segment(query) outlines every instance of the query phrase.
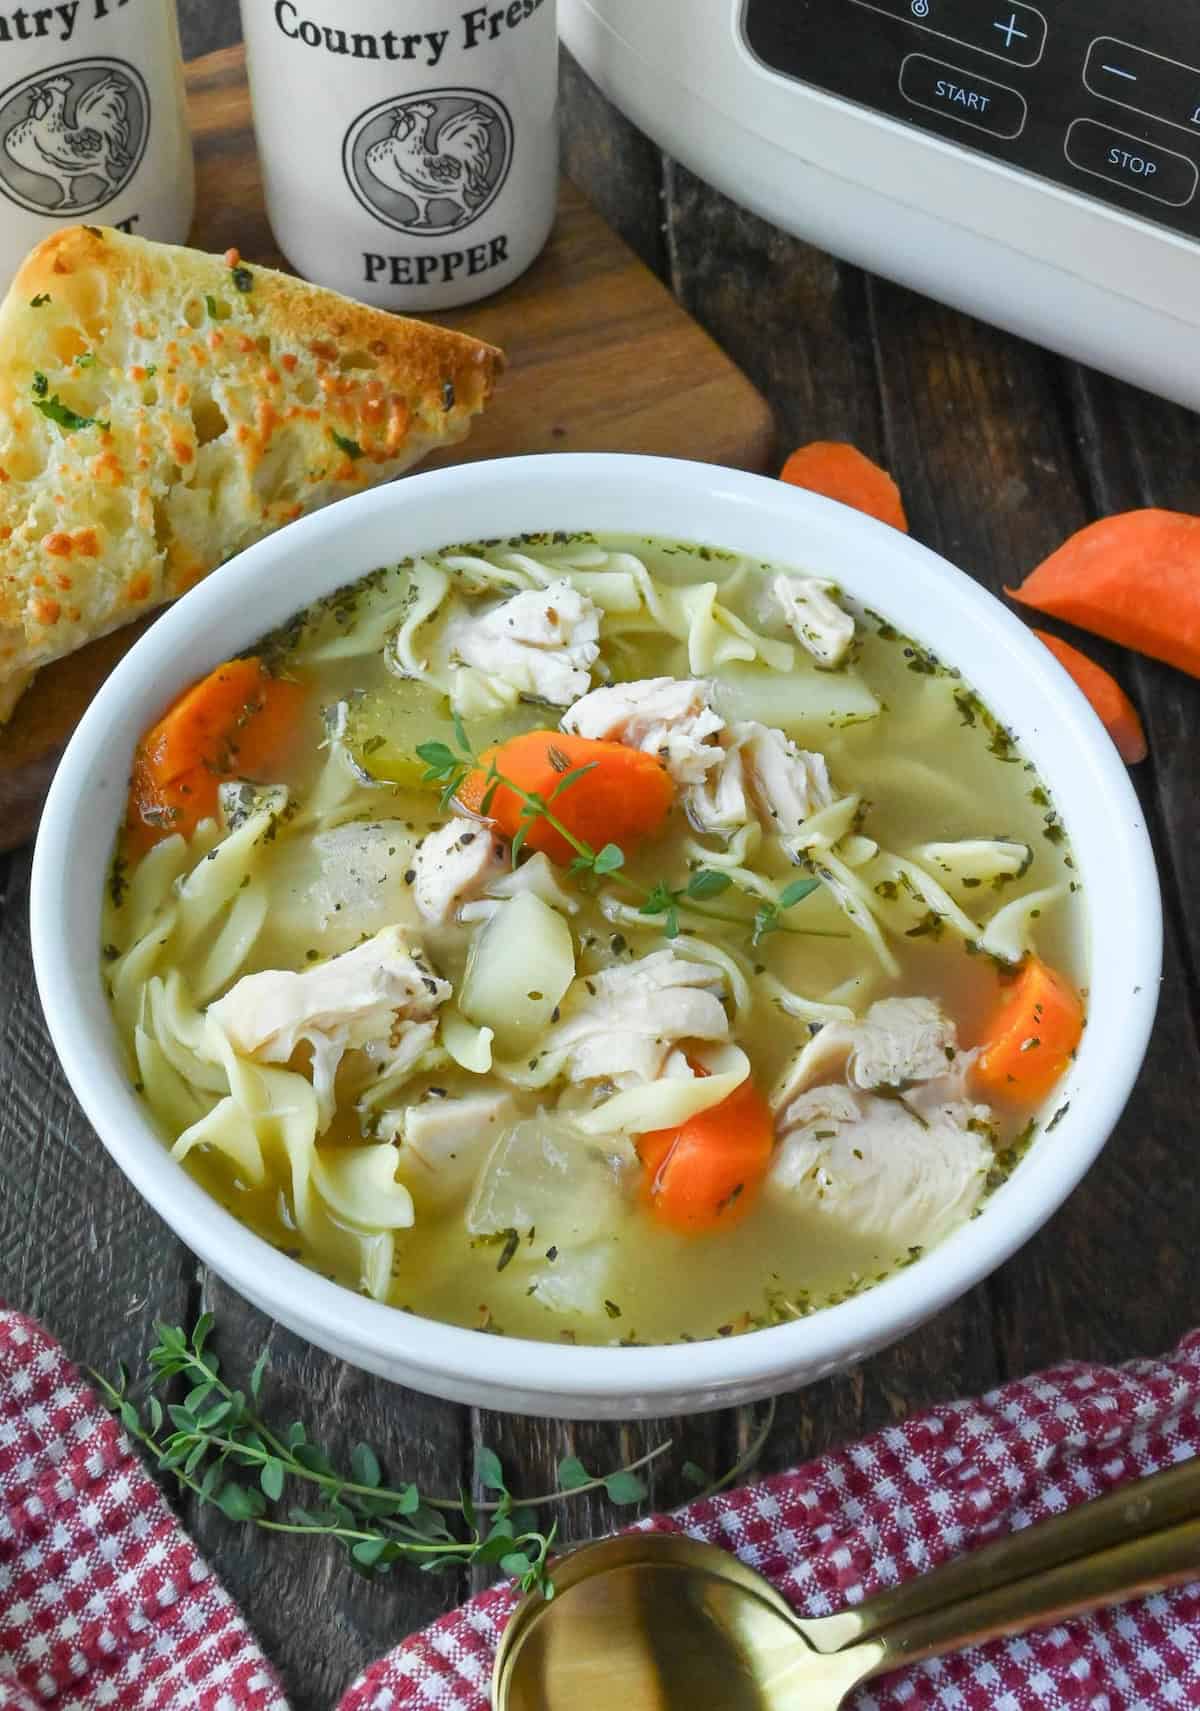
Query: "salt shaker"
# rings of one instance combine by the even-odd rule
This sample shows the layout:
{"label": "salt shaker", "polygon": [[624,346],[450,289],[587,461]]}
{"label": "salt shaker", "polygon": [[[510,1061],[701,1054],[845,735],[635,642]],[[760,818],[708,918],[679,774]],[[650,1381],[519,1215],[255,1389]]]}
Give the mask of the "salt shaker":
{"label": "salt shaker", "polygon": [[558,184],[556,0],[498,0],[479,7],[446,0],[241,0],[254,114],[269,217],[279,248],[303,276],[379,307],[408,311],[451,308],[490,295],[520,276],[542,250],[554,221]]}
{"label": "salt shaker", "polygon": [[5,289],[27,252],[58,227],[86,222],[115,226],[138,235],[169,242],[184,242],[194,213],[194,163],[188,122],[177,16],[173,0],[66,0],[60,4],[36,7],[0,1],[0,290]]}

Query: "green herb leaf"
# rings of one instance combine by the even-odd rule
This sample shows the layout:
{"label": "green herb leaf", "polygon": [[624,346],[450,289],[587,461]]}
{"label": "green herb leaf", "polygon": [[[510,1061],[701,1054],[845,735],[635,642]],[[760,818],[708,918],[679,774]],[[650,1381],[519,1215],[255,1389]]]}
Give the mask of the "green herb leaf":
{"label": "green herb leaf", "polygon": [[110,422],[99,418],[83,416],[64,403],[56,393],[53,397],[35,396],[34,407],[49,419],[56,423],[64,432],[73,432],[95,427],[105,430],[109,430]]}
{"label": "green herb leaf", "polygon": [[821,882],[815,878],[806,878],[794,882],[784,889],[779,898],[778,907],[782,910],[791,909],[819,889]]}
{"label": "green herb leaf", "polygon": [[475,1476],[477,1481],[484,1489],[503,1493],[507,1491],[501,1462],[495,1452],[484,1446],[477,1450],[475,1460]]}
{"label": "green herb leaf", "polygon": [[373,1450],[365,1443],[358,1443],[351,1454],[351,1468],[355,1483],[375,1488],[382,1484],[382,1473],[379,1462]]}
{"label": "green herb leaf", "polygon": [[503,1556],[500,1562],[500,1566],[504,1573],[516,1579],[522,1579],[531,1572],[533,1565],[530,1559],[524,1554],[519,1551]]}
{"label": "green herb leaf", "polygon": [[633,1472],[623,1471],[609,1475],[604,1482],[605,1489],[610,1501],[619,1506],[631,1506],[642,1502],[647,1494],[647,1489],[643,1481]]}
{"label": "green herb leaf", "polygon": [[32,391],[35,398],[43,398],[47,395],[49,388],[49,382],[47,376],[39,371],[34,373],[32,384]]}
{"label": "green herb leaf", "polygon": [[624,869],[626,859],[623,851],[613,843],[604,846],[597,854],[592,863],[593,871],[601,877]]}
{"label": "green herb leaf", "polygon": [[49,293],[39,293],[30,300],[30,307],[34,309],[39,309],[49,304],[52,300]]}
{"label": "green herb leaf", "polygon": [[337,448],[353,461],[357,461],[365,455],[362,446],[355,440],[343,435],[336,430],[331,428],[329,433]]}
{"label": "green herb leaf", "polygon": [[652,917],[668,913],[675,907],[677,894],[660,881],[653,888],[639,910],[640,914]]}
{"label": "green herb leaf", "polygon": [[557,1473],[559,1488],[565,1492],[570,1492],[592,1483],[592,1476],[578,1457],[571,1456],[562,1459],[558,1466]]}
{"label": "green herb leaf", "polygon": [[355,1562],[363,1567],[375,1567],[388,1551],[388,1540],[381,1538],[361,1541],[353,1546],[352,1555]]}
{"label": "green herb leaf", "polygon": [[235,288],[242,293],[250,293],[254,287],[254,277],[250,269],[243,265],[237,265],[232,270],[232,277]]}
{"label": "green herb leaf", "polygon": [[90,368],[96,365],[97,359],[94,353],[88,352],[84,352],[74,358],[75,366],[81,369],[85,369]]}
{"label": "green herb leaf", "polygon": [[265,1496],[272,1501],[278,1501],[283,1493],[285,1481],[285,1471],[282,1463],[277,1459],[272,1458],[263,1465],[260,1476],[260,1485]]}
{"label": "green herb leaf", "polygon": [[241,1522],[256,1520],[265,1513],[265,1500],[260,1490],[231,1482],[223,1487],[216,1499],[217,1505],[228,1519]]}
{"label": "green herb leaf", "polygon": [[257,1403],[260,1396],[263,1380],[267,1365],[269,1351],[265,1346],[260,1353],[252,1370],[249,1382],[250,1394]]}
{"label": "green herb leaf", "polygon": [[728,874],[709,869],[700,869],[691,876],[687,888],[687,897],[697,901],[715,898],[731,888],[733,881]]}

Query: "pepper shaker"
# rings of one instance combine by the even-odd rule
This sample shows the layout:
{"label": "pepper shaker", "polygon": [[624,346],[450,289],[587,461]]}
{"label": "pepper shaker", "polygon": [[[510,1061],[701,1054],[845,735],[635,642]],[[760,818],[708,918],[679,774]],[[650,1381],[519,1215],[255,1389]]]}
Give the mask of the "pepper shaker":
{"label": "pepper shaker", "polygon": [[512,0],[480,6],[424,0],[398,8],[394,0],[241,0],[255,122],[269,217],[279,248],[303,276],[377,306],[406,311],[451,308],[490,295],[516,279],[541,252],[554,222],[558,185],[556,0]]}
{"label": "pepper shaker", "polygon": [[175,0],[69,0],[45,8],[0,3],[0,286],[5,288],[28,251],[57,228],[90,221],[167,242],[184,242],[194,213],[194,170]]}

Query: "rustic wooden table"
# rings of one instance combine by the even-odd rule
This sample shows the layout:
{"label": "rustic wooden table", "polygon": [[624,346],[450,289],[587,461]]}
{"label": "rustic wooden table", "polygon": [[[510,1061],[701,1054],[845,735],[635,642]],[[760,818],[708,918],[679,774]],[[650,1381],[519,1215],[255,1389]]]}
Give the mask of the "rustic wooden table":
{"label": "rustic wooden table", "polygon": [[[1092,516],[1143,504],[1200,510],[1196,418],[844,265],[772,230],[697,181],[627,126],[570,65],[564,69],[566,168],[625,237],[765,392],[777,413],[780,449],[818,436],[851,440],[895,471],[917,536],[998,591]],[[982,1287],[907,1341],[850,1374],[784,1399],[762,1465],[772,1471],[923,1407],[1066,1357],[1107,1360],[1160,1350],[1193,1325],[1200,1310],[1200,1253],[1193,1207],[1200,1181],[1194,1126],[1200,1106],[1200,912],[1195,893],[1200,797],[1193,735],[1200,726],[1200,687],[1177,672],[1095,645],[1142,707],[1152,751],[1136,780],[1159,853],[1166,907],[1166,969],[1158,1027],[1136,1095],[1097,1168],[1040,1237]],[[468,1476],[475,1445],[488,1441],[538,1490],[564,1452],[612,1466],[672,1432],[684,1456],[715,1467],[735,1459],[751,1422],[731,1416],[616,1429],[490,1416],[390,1388],[311,1350],[252,1311],[194,1262],[118,1174],[78,1111],[56,1064],[34,995],[27,926],[29,850],[0,865],[0,1296],[41,1317],[81,1361],[111,1370],[120,1358],[136,1363],[157,1318],[183,1322],[208,1307],[218,1315],[220,1348],[230,1370],[246,1372],[262,1344],[270,1344],[269,1408],[313,1418],[336,1444],[367,1437],[385,1451],[390,1469],[446,1490]],[[365,1585],[334,1552],[237,1528],[212,1511],[185,1516],[282,1671],[297,1708],[329,1708],[358,1667],[468,1594],[467,1579],[406,1574]],[[569,1513],[567,1537],[590,1534],[610,1522],[604,1508],[583,1502]],[[676,1476],[665,1474],[654,1495],[665,1504],[682,1496]]]}

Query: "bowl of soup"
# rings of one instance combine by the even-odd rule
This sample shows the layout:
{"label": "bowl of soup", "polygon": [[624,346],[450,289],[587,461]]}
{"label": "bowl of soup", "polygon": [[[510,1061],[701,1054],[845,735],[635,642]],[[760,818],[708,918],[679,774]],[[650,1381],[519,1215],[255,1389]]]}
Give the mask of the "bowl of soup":
{"label": "bowl of soup", "polygon": [[32,886],[38,988],[69,1082],[117,1164],[191,1249],[248,1298],[298,1333],[363,1368],[452,1399],[535,1413],[598,1417],[721,1407],[815,1380],[907,1333],[1006,1259],[1061,1204],[1111,1133],[1140,1067],[1158,995],[1161,926],[1154,863],[1137,801],[1105,730],[1046,648],[972,580],[905,536],[836,504],[755,476],[668,460],[568,455],[479,464],[418,477],[306,520],[233,561],[160,620],[105,685],[70,745],[44,812]]}

